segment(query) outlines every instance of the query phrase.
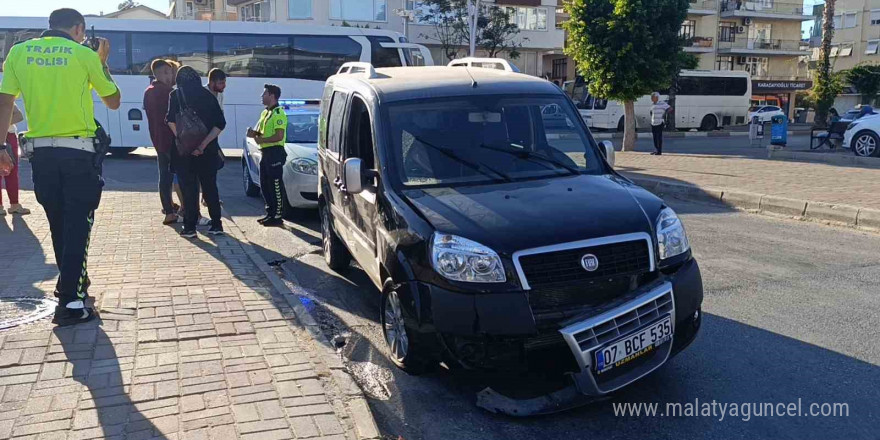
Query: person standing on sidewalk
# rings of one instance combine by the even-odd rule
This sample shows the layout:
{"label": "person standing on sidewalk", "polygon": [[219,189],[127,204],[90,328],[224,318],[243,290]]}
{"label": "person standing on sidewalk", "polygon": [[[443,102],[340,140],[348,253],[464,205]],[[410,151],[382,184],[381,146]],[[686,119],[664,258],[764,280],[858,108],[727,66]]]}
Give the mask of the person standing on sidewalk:
{"label": "person standing on sidewalk", "polygon": [[219,145],[217,139],[226,125],[225,117],[216,99],[211,93],[202,86],[200,75],[191,67],[183,66],[178,71],[176,80],[177,88],[171,95],[166,119],[172,131],[177,135],[177,121],[183,111],[191,109],[209,132],[189,157],[179,156],[175,169],[179,176],[184,197],[184,227],[181,233],[181,237],[192,238],[196,236],[196,226],[199,215],[199,197],[200,189],[204,192],[211,220],[209,234],[219,235],[224,233],[216,178],[221,158]]}
{"label": "person standing on sidewalk", "polygon": [[53,11],[49,18],[49,29],[36,38],[13,46],[8,53],[4,66],[4,74],[0,88],[0,132],[7,132],[15,99],[19,94],[23,97],[29,126],[27,151],[34,151],[31,160],[35,195],[47,214],[57,263],[60,271],[55,294],[59,299],[53,322],[61,326],[90,321],[96,314],[85,303],[90,282],[87,271],[87,254],[94,214],[99,205],[103,183],[98,170],[96,158],[96,133],[98,126],[94,118],[92,88],[96,91],[105,105],[112,110],[120,108],[121,92],[110,75],[107,62],[110,52],[109,41],[98,38],[95,50],[82,44],[86,39],[85,19],[77,10],[65,8]]}
{"label": "person standing on sidewalk", "polygon": [[660,101],[660,94],[654,91],[651,95],[651,100],[653,104],[650,111],[652,134],[655,152],[651,153],[653,155],[662,155],[663,139],[663,131],[665,123],[665,117],[670,108],[667,102]]}
{"label": "person standing on sidewalk", "polygon": [[172,86],[172,81],[173,70],[171,65],[163,59],[156,59],[151,64],[151,70],[155,79],[145,91],[143,101],[144,108],[146,112],[151,140],[156,151],[158,167],[158,186],[160,201],[165,217],[162,224],[169,225],[176,222],[177,216],[172,197],[173,175],[171,164],[173,154],[177,154],[174,150],[174,135],[165,122]]}
{"label": "person standing on sidewalk", "polygon": [[286,161],[286,152],[284,146],[286,142],[286,133],[288,121],[286,113],[278,104],[281,94],[281,89],[277,85],[265,84],[261,102],[267,107],[262,112],[255,129],[248,128],[247,137],[253,138],[259,147],[262,155],[260,163],[260,172],[261,188],[267,212],[266,216],[257,221],[265,227],[278,226],[283,225],[283,166]]}
{"label": "person standing on sidewalk", "polygon": [[18,142],[16,124],[23,121],[23,116],[17,106],[13,105],[13,110],[11,123],[7,133],[6,142],[9,147],[9,153],[12,157],[15,164],[10,174],[4,177],[0,177],[0,183],[5,182],[6,191],[10,202],[10,207],[7,212],[3,210],[2,195],[2,191],[0,191],[0,217],[7,213],[12,214],[26,215],[31,213],[29,209],[23,207],[19,202],[19,167],[20,163]]}

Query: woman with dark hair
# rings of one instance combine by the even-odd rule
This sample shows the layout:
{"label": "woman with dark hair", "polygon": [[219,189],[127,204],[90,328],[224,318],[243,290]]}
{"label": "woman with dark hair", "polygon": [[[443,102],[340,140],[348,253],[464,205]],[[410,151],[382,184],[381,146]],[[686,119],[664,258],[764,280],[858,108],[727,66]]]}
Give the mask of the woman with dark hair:
{"label": "woman with dark hair", "polygon": [[177,88],[171,93],[168,112],[166,120],[172,130],[178,138],[177,121],[182,111],[188,108],[193,110],[208,132],[200,144],[188,155],[180,155],[173,167],[178,174],[184,198],[184,226],[180,236],[191,238],[196,236],[196,226],[199,215],[199,200],[200,186],[208,206],[211,222],[208,233],[214,235],[223,234],[219,196],[216,178],[222,159],[217,138],[225,127],[226,123],[223,113],[215,97],[203,87],[199,74],[190,66],[183,66],[177,71],[176,82]]}

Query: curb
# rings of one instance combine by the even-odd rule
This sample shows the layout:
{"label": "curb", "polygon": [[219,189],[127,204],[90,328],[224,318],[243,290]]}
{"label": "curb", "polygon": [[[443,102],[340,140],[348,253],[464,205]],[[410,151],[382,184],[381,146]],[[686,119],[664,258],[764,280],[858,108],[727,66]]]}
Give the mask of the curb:
{"label": "curb", "polygon": [[[730,137],[749,136],[749,131],[742,132],[718,131],[716,132],[664,132],[664,138],[678,138],[701,137]],[[596,139],[623,139],[623,133],[593,133],[593,137]],[[636,134],[638,139],[652,139],[652,133],[640,132]],[[790,131],[786,132],[788,136],[796,136],[809,132]]]}
{"label": "curb", "polygon": [[257,252],[252,244],[228,213],[224,210],[224,215],[234,238],[238,239],[245,253],[276,290],[280,293],[293,310],[298,320],[317,343],[317,348],[324,364],[330,371],[328,375],[331,382],[346,399],[341,404],[352,420],[358,440],[369,440],[380,439],[381,435],[363,392],[345,368],[337,353],[331,347],[330,341],[321,330],[319,325],[299,300],[297,295],[277,274]]}
{"label": "curb", "polygon": [[718,189],[669,182],[659,179],[630,175],[625,176],[636,184],[659,196],[666,195],[693,201],[721,203],[739,210],[760,214],[791,217],[799,219],[852,227],[873,232],[880,232],[880,210],[849,205],[794,199],[767,194],[761,194],[742,191]]}
{"label": "curb", "polygon": [[800,151],[770,150],[768,156],[770,159],[783,160],[799,160],[811,162],[826,163],[836,165],[842,165],[857,166],[873,168],[880,168],[880,158],[870,157],[860,157],[853,154],[838,154]]}

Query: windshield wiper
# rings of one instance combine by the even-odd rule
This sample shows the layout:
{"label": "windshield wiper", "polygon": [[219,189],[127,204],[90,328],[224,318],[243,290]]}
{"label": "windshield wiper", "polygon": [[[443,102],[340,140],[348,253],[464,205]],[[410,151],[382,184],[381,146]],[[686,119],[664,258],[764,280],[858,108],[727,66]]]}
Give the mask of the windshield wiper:
{"label": "windshield wiper", "polygon": [[490,146],[482,143],[479,147],[495,151],[511,154],[523,159],[530,160],[540,160],[557,166],[565,169],[573,174],[580,174],[581,171],[575,167],[553,158],[524,149],[501,148]]}
{"label": "windshield wiper", "polygon": [[[451,149],[444,147],[435,145],[425,141],[418,136],[412,135],[413,139],[423,144],[440,152],[450,158],[488,177],[499,177],[503,180],[509,182],[513,179],[508,175],[492,168],[484,164],[475,163],[467,160],[459,156]],[[496,176],[492,176],[483,169],[493,172]]]}

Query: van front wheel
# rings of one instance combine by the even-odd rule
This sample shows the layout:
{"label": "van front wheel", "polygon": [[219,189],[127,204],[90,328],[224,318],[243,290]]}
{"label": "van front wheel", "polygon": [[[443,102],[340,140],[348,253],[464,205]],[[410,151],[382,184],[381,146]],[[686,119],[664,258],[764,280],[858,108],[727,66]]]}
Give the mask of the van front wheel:
{"label": "van front wheel", "polygon": [[325,261],[331,269],[338,272],[346,268],[350,265],[351,255],[345,247],[343,243],[336,233],[333,227],[328,204],[322,203],[320,211],[322,236],[322,245]]}
{"label": "van front wheel", "polygon": [[410,374],[417,375],[428,371],[437,364],[424,354],[420,339],[411,332],[406,324],[406,320],[401,299],[397,291],[398,287],[389,279],[385,284],[383,291],[380,312],[380,318],[389,358],[395,365]]}

